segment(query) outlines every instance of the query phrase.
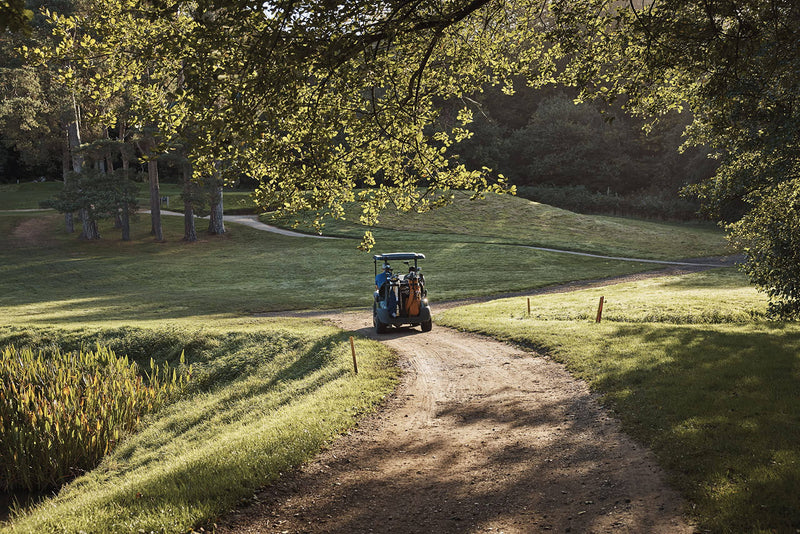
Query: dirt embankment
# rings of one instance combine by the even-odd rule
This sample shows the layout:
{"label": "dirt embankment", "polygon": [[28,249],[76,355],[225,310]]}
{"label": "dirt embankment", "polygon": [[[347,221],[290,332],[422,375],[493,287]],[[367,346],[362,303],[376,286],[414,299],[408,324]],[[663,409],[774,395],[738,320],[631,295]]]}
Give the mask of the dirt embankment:
{"label": "dirt embankment", "polygon": [[[460,533],[479,532],[525,533],[538,531],[683,533],[694,532],[682,514],[683,501],[664,484],[664,477],[651,455],[620,432],[617,422],[601,409],[584,384],[570,377],[561,365],[501,343],[435,326],[433,332],[423,335],[416,328],[379,337],[400,354],[405,373],[403,383],[386,407],[336,442],[316,460],[258,494],[258,503],[227,516],[219,527],[222,532]],[[348,313],[331,316],[340,327],[373,337],[370,315]]]}

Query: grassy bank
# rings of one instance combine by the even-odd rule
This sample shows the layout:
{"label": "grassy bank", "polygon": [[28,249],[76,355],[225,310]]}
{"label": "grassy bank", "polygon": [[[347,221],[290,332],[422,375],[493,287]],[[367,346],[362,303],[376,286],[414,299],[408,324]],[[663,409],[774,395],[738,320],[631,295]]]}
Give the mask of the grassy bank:
{"label": "grassy bank", "polygon": [[[210,521],[294,464],[302,462],[373,406],[392,388],[396,370],[391,356],[378,344],[357,340],[360,375],[352,376],[346,335],[321,323],[296,319],[269,319],[254,316],[265,311],[370,306],[373,274],[371,255],[355,250],[362,228],[353,227],[342,234],[353,238],[324,240],[281,236],[230,223],[225,237],[202,237],[200,243],[182,244],[183,224],[180,217],[164,217],[166,243],[154,243],[146,216],[134,221],[132,242],[123,242],[107,222],[101,225],[102,241],[84,242],[63,232],[61,215],[0,213],[0,344],[57,344],[66,350],[98,341],[147,365],[149,358],[174,363],[183,349],[198,372],[188,396],[148,419],[141,432],[131,436],[97,468],[65,487],[59,495],[15,520],[13,532],[69,531],[104,532],[158,531],[181,532]],[[653,269],[651,265],[542,252],[515,246],[519,242],[619,254],[644,255],[677,258],[720,253],[723,238],[716,230],[670,225],[641,226],[636,220],[589,218],[580,222],[572,215],[509,197],[494,197],[487,206],[460,202],[453,212],[411,224],[402,215],[386,219],[376,252],[412,250],[429,255],[423,265],[432,301],[529,289],[574,280],[599,278]],[[536,320],[547,326],[567,321],[542,318]]]}
{"label": "grassy bank", "polygon": [[[178,217],[164,217],[166,243],[154,243],[147,224],[136,222],[132,242],[120,242],[116,231],[104,224],[101,229],[104,239],[86,243],[64,233],[60,215],[0,214],[0,310],[7,324],[70,324],[156,322],[168,319],[214,315],[232,316],[276,310],[370,306],[373,275],[372,255],[358,252],[355,240],[320,240],[282,236],[229,223],[229,234],[219,238],[207,238],[196,244],[182,243],[182,220]],[[439,241],[427,235],[412,243],[405,241],[382,241],[380,251],[413,249],[431,258],[423,263],[432,301],[520,290],[577,279],[595,278],[652,269],[652,265],[612,261],[541,252],[518,247]]]}
{"label": "grassy bank", "polygon": [[[509,195],[489,195],[483,200],[470,201],[467,194],[458,192],[453,203],[446,207],[427,213],[400,213],[390,208],[383,214],[374,232],[378,239],[415,241],[423,235],[434,236],[441,240],[526,245],[620,256],[654,259],[673,259],[720,255],[727,252],[725,239],[719,229],[710,224],[653,222],[626,218],[579,214]],[[359,208],[354,204],[347,209],[346,220],[327,221],[323,234],[327,235],[360,238],[366,228],[359,224]],[[274,220],[268,214],[261,217],[264,221],[288,226],[298,220],[301,228],[307,227],[310,218],[301,216],[293,219]]]}
{"label": "grassy bank", "polygon": [[[470,201],[466,193],[456,192],[452,205],[426,213],[400,213],[388,207],[374,231],[380,242],[408,242],[425,241],[527,245],[620,256],[641,257],[651,259],[675,259],[719,255],[728,252],[723,235],[714,225],[703,223],[671,223],[592,215],[583,215],[509,195],[488,195],[484,200]],[[54,197],[63,186],[57,182],[0,185],[0,210],[39,208],[39,201]],[[324,235],[360,239],[366,228],[358,223],[360,212],[356,203],[347,208],[346,220],[326,221]],[[254,208],[249,192],[227,190],[223,196],[225,212],[251,212]],[[299,221],[299,230],[311,232],[308,215],[301,214],[290,219],[275,219],[268,214],[261,216],[266,223],[289,227]],[[161,184],[161,194],[170,198],[169,208],[175,211],[182,211],[181,186],[174,184]],[[139,201],[144,209],[149,203],[143,183]]]}
{"label": "grassy bank", "polygon": [[378,343],[358,339],[359,374],[354,376],[348,338],[344,333],[318,322],[285,319],[239,321],[204,325],[187,323],[168,330],[118,329],[84,329],[76,331],[0,328],[0,344],[58,343],[68,348],[101,340],[141,361],[152,355],[167,359],[176,358],[184,348],[198,373],[187,396],[147,419],[140,433],[128,436],[99,466],[61,489],[60,493],[14,519],[7,532],[183,532],[210,522],[268,482],[314,455],[328,440],[355,423],[360,415],[373,409],[393,387],[396,376],[392,355]]}
{"label": "grassy bank", "polygon": [[[537,348],[565,364],[574,375],[587,381],[621,420],[626,431],[653,449],[674,483],[690,501],[702,528],[715,532],[789,532],[800,527],[800,419],[800,328],[792,324],[771,323],[758,319],[764,309],[764,297],[748,287],[742,276],[725,269],[676,278],[655,279],[576,292],[532,297],[532,316],[527,316],[525,298],[507,299],[450,310],[437,322]],[[593,323],[600,295],[606,299],[603,323]]]}
{"label": "grassy bank", "polygon": [[56,196],[63,188],[63,184],[59,182],[46,182],[42,183],[0,184],[0,210],[27,209],[38,209],[40,202]]}

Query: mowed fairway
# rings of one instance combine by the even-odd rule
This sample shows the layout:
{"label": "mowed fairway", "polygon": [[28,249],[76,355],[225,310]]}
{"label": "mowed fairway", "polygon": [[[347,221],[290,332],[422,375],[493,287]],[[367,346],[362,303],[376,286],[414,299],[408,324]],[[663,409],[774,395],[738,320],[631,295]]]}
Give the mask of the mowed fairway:
{"label": "mowed fairway", "polygon": [[[0,343],[57,344],[67,349],[102,341],[146,366],[149,359],[175,361],[182,350],[197,367],[196,383],[179,403],[147,419],[140,433],[130,437],[97,469],[67,485],[58,497],[13,520],[15,532],[65,531],[128,532],[140,529],[182,532],[210,522],[263,484],[303,461],[377,405],[394,387],[397,371],[391,354],[381,344],[357,338],[361,374],[351,374],[348,335],[316,320],[258,316],[266,312],[370,307],[373,273],[372,255],[357,251],[360,228],[346,239],[324,240],[282,236],[230,223],[225,237],[206,237],[193,244],[182,243],[182,218],[164,216],[166,243],[155,243],[149,233],[149,217],[143,214],[134,224],[133,241],[123,243],[108,222],[101,226],[101,241],[85,242],[63,232],[63,217],[53,212],[20,213],[0,212]],[[417,251],[429,256],[423,265],[434,309],[437,301],[518,291],[577,280],[602,278],[654,269],[652,264],[606,260],[537,251],[514,244],[520,225],[507,229],[508,240],[472,236],[433,218],[414,232],[389,228],[380,235],[376,252]],[[591,225],[554,235],[547,244],[557,248],[676,259],[719,254],[725,250],[721,234],[703,227],[649,224],[650,243],[640,240],[638,223],[615,219],[623,249],[607,251],[586,242],[610,243],[609,226],[597,219],[597,231],[582,242],[572,242],[572,236],[591,231]],[[451,207],[451,217],[468,221],[479,204],[460,202]],[[495,235],[507,224],[487,217]],[[23,201],[31,204],[35,195],[26,189]],[[654,254],[647,251],[652,243],[663,245]],[[518,199],[502,196],[499,201],[516,203]],[[531,224],[544,236],[541,221]],[[537,208],[527,214],[536,218]]]}
{"label": "mowed fairway", "polygon": [[[466,193],[456,191],[453,203],[436,210],[423,213],[401,213],[389,207],[381,216],[381,220],[373,231],[379,240],[415,241],[432,237],[441,241],[507,244],[544,247],[614,256],[655,259],[674,259],[721,255],[726,253],[727,247],[720,231],[709,223],[671,223],[592,215],[583,215],[509,195],[488,194],[486,198],[471,201]],[[360,238],[366,228],[358,223],[360,213],[357,205],[351,204],[346,211],[346,219],[327,222],[322,234],[327,235]],[[309,229],[309,215],[294,218],[273,220],[268,214],[261,218],[266,222],[277,222],[286,225],[297,222],[299,227]]]}
{"label": "mowed fairway", "polygon": [[[373,271],[371,255],[359,252],[355,239],[319,240],[282,236],[229,223],[229,235],[219,238],[206,238],[195,244],[182,243],[182,218],[164,216],[166,243],[155,243],[144,228],[147,219],[143,214],[131,242],[122,242],[107,224],[102,228],[103,240],[87,243],[64,233],[62,218],[56,214],[30,215],[0,213],[0,275],[5,289],[0,297],[0,309],[9,324],[40,325],[80,323],[123,324],[212,315],[232,316],[282,310],[370,306]],[[414,250],[429,256],[423,265],[432,301],[495,294],[560,283],[565,281],[606,277],[651,269],[653,265],[563,255],[510,246],[442,240],[433,235],[417,235],[417,239],[381,240],[376,251]]]}

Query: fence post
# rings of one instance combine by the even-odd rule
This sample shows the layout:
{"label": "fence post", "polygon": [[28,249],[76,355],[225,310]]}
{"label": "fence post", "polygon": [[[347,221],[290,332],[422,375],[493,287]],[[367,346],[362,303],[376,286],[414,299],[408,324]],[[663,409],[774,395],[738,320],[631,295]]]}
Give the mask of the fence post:
{"label": "fence post", "polygon": [[531,314],[530,297],[528,297],[527,300],[527,313],[529,317]]}
{"label": "fence post", "polygon": [[354,340],[353,336],[350,336],[349,340],[350,340],[351,349],[353,361],[353,365],[355,374],[358,374],[358,371],[356,355],[354,344]]}
{"label": "fence post", "polygon": [[600,296],[597,314],[596,319],[596,323],[600,323],[601,321],[603,308],[604,300],[604,296]]}

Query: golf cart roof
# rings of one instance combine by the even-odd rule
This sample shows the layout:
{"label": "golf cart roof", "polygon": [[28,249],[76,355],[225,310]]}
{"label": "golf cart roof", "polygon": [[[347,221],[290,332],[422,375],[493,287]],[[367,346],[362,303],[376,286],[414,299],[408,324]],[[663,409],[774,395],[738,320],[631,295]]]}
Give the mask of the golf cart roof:
{"label": "golf cart roof", "polygon": [[374,261],[382,261],[386,262],[398,260],[412,260],[425,259],[425,255],[420,253],[389,253],[387,254],[379,254],[373,256]]}

